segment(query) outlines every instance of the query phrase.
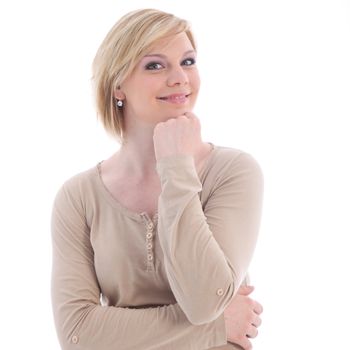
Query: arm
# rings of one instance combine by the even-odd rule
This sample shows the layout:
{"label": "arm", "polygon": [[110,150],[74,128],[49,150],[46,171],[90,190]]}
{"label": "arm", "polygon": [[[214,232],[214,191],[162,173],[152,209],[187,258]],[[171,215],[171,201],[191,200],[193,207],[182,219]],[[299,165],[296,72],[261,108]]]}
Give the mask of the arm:
{"label": "arm", "polygon": [[188,348],[201,350],[212,347],[226,344],[225,322],[223,315],[217,320],[199,327],[191,324],[187,319],[178,304],[146,309],[132,309],[100,305],[100,290],[94,267],[94,254],[90,241],[89,229],[86,225],[83,204],[73,187],[65,184],[57,193],[54,203],[51,222],[53,255],[52,268],[52,282],[51,286],[53,314],[59,341],[63,350],[115,350],[140,349],[149,350],[183,349]]}
{"label": "arm", "polygon": [[223,313],[237,291],[245,276],[253,254],[259,229],[263,188],[263,178],[261,170],[256,161],[249,154],[241,152],[236,158],[231,159],[223,166],[222,177],[217,180],[203,211],[198,193],[203,189],[195,168],[193,157],[188,155],[179,155],[162,158],[157,163],[157,169],[162,185],[162,192],[159,198],[159,222],[158,226],[160,242],[164,252],[165,265],[170,285],[178,303],[192,324],[199,325],[213,321]]}

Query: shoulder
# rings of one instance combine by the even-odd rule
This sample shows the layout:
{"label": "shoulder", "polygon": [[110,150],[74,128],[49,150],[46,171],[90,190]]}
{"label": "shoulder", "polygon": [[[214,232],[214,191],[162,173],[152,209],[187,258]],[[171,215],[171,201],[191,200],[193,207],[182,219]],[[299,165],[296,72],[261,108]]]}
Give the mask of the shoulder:
{"label": "shoulder", "polygon": [[[221,146],[216,146],[216,151],[213,156],[205,182],[203,200],[217,198],[214,200],[230,201],[235,205],[246,203],[252,206],[261,205],[264,189],[264,182],[263,173],[260,165],[253,155],[248,152],[236,148]],[[218,203],[214,201],[213,203]]]}
{"label": "shoulder", "polygon": [[96,181],[97,165],[89,168],[81,171],[70,176],[65,179],[61,184],[56,193],[55,200],[56,201],[63,198],[68,199],[79,202],[83,200],[85,195],[90,192],[94,188]]}
{"label": "shoulder", "polygon": [[226,146],[222,146],[216,145],[216,151],[213,158],[212,166],[212,170],[216,170],[218,176],[241,175],[255,174],[258,177],[263,177],[262,169],[259,163],[255,157],[251,154],[241,149]]}

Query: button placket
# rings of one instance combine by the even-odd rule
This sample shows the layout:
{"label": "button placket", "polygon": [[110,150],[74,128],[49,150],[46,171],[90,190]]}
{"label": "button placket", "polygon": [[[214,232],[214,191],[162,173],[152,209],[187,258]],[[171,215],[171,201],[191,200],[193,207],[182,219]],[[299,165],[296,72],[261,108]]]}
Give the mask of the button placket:
{"label": "button placket", "polygon": [[144,217],[146,221],[146,252],[147,250],[146,261],[147,271],[153,271],[154,269],[154,261],[153,244],[153,240],[155,223],[151,221],[146,213],[144,213]]}
{"label": "button placket", "polygon": [[153,252],[152,248],[153,246],[152,242],[153,236],[153,229],[154,227],[152,223],[149,223],[147,226],[146,242],[147,256],[147,270],[152,270],[153,268]]}

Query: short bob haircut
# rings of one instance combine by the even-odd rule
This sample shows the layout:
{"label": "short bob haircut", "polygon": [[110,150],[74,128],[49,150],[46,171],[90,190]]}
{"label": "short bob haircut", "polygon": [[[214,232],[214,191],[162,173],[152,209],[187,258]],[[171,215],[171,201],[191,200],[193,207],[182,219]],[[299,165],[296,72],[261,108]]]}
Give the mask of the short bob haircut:
{"label": "short bob haircut", "polygon": [[124,137],[123,109],[116,106],[116,101],[114,97],[114,92],[131,73],[139,61],[158,40],[177,34],[184,32],[186,33],[195,51],[196,46],[193,34],[190,27],[190,23],[169,13],[154,9],[142,9],[127,13],[112,27],[103,41],[97,52],[92,65],[92,77],[97,113],[107,133],[117,139],[119,143],[123,143]]}

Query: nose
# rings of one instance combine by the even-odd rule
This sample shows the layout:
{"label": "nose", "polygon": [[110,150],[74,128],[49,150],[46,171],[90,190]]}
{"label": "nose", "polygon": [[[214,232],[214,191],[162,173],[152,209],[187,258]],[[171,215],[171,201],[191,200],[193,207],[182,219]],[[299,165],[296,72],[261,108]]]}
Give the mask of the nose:
{"label": "nose", "polygon": [[168,76],[167,81],[168,86],[181,85],[183,85],[188,84],[189,80],[189,78],[187,72],[184,70],[182,66],[176,66],[171,69]]}

